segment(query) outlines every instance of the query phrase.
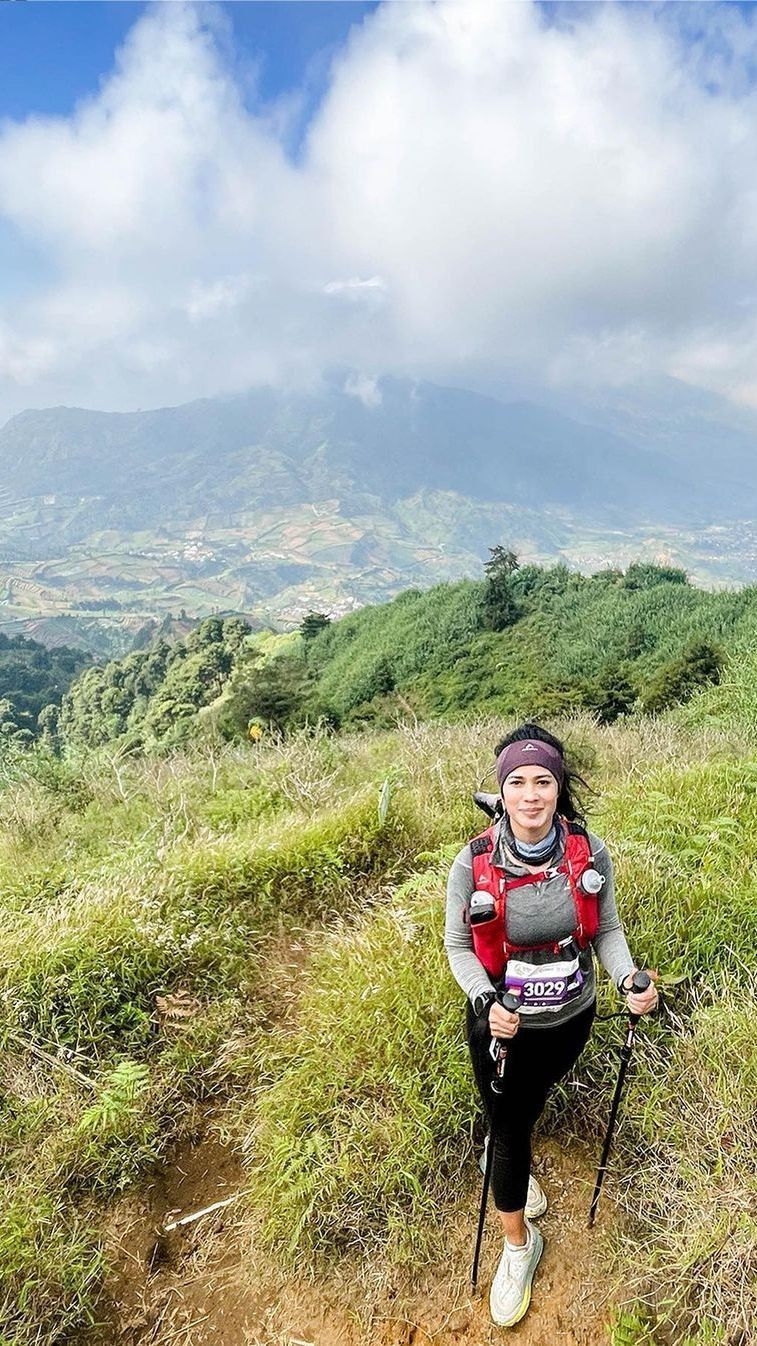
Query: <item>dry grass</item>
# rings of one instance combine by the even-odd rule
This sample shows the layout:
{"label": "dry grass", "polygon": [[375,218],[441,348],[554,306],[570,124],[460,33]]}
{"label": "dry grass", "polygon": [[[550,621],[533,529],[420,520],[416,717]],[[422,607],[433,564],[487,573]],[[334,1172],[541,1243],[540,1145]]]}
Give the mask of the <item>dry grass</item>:
{"label": "dry grass", "polygon": [[[87,1113],[96,1135],[81,1128],[92,1095],[71,1082],[46,1094],[12,1048],[0,1137],[7,1178],[19,1200],[0,1220],[0,1268],[9,1287],[0,1322],[16,1346],[50,1346],[64,1328],[86,1320],[100,1270],[97,1228],[79,1217],[88,1193],[123,1185],[172,1136],[191,1101],[207,1092],[232,1097],[229,1131],[249,1134],[263,1186],[276,1195],[267,1233],[279,1247],[299,1228],[296,1256],[349,1252],[368,1240],[377,1276],[392,1257],[425,1256],[436,1213],[464,1190],[459,1144],[472,1125],[473,1097],[459,1025],[459,998],[439,950],[444,870],[454,852],[484,821],[470,800],[474,788],[491,786],[492,748],[508,727],[496,718],[420,724],[411,716],[391,731],[335,737],[317,729],[261,748],[217,747],[150,761],[105,755],[60,765],[36,755],[27,776],[14,768],[0,793],[0,875],[3,887],[0,978],[6,1022],[33,1034],[46,1051],[67,1047],[75,1064],[94,1073],[101,1113]],[[630,1284],[644,1311],[679,1327],[690,1314],[726,1324],[736,1341],[753,1309],[755,1111],[752,986],[757,935],[757,776],[744,738],[709,721],[699,730],[668,721],[636,721],[603,728],[581,715],[560,726],[578,767],[600,791],[589,800],[593,823],[610,841],[632,946],[676,984],[677,1023],[661,1022],[639,1067],[617,1153],[633,1178],[623,1198],[645,1216],[618,1255],[637,1272]],[[582,1068],[581,1088],[560,1101],[561,1126],[598,1128],[613,1069],[613,1028],[600,1030]],[[265,957],[281,957],[281,903],[298,929],[287,978],[271,977],[281,994],[257,994]],[[201,1005],[197,1016],[156,1036],[153,996],[179,989]],[[149,1067],[150,1089],[130,1099],[113,1074],[126,1057]],[[354,1036],[355,1005],[370,1021],[365,1040]],[[421,1088],[418,1061],[433,1069],[434,1089]],[[390,790],[387,821],[377,816],[383,782]],[[415,870],[415,883],[392,893]]]}

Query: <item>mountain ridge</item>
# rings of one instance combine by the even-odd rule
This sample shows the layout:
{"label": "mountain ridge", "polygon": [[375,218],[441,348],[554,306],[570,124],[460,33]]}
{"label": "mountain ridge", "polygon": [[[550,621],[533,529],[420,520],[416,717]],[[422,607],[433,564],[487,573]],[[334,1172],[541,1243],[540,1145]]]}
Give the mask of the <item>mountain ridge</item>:
{"label": "mountain ridge", "polygon": [[[261,492],[264,503],[360,490],[389,502],[425,488],[456,490],[477,499],[501,498],[506,503],[531,503],[535,491],[546,504],[587,507],[600,512],[618,510],[647,514],[642,485],[645,476],[656,475],[659,503],[675,515],[703,513],[704,501],[660,454],[604,429],[578,422],[553,409],[522,400],[504,403],[486,394],[386,378],[380,384],[381,402],[370,407],[343,390],[287,395],[265,390],[146,411],[109,413],[78,408],[55,408],[19,413],[0,432],[0,461],[26,494],[68,493],[105,496],[115,502],[140,492],[145,510],[150,506],[143,493],[169,474],[176,495],[208,485],[213,495],[226,499],[226,490]],[[273,465],[277,472],[274,492],[265,478]],[[146,482],[134,482],[135,470],[146,474]]]}
{"label": "mountain ridge", "polygon": [[[693,448],[694,470],[680,447],[688,426],[699,423],[690,408],[671,454],[669,427],[661,413],[636,440],[611,428],[634,424],[618,411],[576,407],[577,420],[557,407],[416,381],[382,378],[363,402],[341,378],[305,394],[262,389],[145,411],[107,412],[65,407],[20,412],[0,430],[0,583],[0,629],[20,631],[30,619],[77,617],[79,603],[114,610],[100,622],[129,631],[183,608],[195,618],[231,608],[274,623],[295,623],[311,605],[337,613],[389,597],[404,587],[477,573],[489,546],[501,541],[516,545],[528,560],[560,559],[585,570],[641,558],[670,558],[712,581],[754,578],[749,520],[757,517],[757,473],[748,474],[750,432],[722,423],[722,457],[710,453],[709,474],[701,468],[708,436]],[[746,535],[722,542],[734,520],[746,521]]]}

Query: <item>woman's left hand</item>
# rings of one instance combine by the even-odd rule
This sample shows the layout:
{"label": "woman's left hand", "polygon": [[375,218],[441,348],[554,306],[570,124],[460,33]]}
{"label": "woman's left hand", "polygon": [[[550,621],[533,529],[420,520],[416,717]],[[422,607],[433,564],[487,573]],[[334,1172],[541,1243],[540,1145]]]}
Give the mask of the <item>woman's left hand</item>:
{"label": "woman's left hand", "polygon": [[[659,998],[655,982],[658,976],[657,972],[647,969],[647,972],[651,979],[649,987],[641,993],[628,992],[625,999],[630,1013],[636,1015],[643,1015],[652,1011],[657,1008]],[[630,981],[630,975],[627,980]]]}

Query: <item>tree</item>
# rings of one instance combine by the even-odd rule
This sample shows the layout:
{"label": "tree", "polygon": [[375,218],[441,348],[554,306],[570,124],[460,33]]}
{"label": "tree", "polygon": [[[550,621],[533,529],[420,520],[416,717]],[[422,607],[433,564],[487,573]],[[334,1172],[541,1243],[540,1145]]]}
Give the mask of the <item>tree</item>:
{"label": "tree", "polygon": [[490,559],[484,563],[484,570],[488,580],[508,577],[515,571],[519,569],[519,561],[515,552],[497,544],[494,548],[489,548],[490,554]]}
{"label": "tree", "polygon": [[223,640],[223,623],[220,618],[213,616],[204,619],[190,635],[185,642],[189,649],[200,649],[211,645],[220,644]]}
{"label": "tree", "polygon": [[41,709],[38,718],[38,727],[41,735],[42,741],[54,751],[58,751],[59,745],[58,726],[60,711],[60,706],[51,703]]}
{"label": "tree", "polygon": [[599,674],[584,685],[582,697],[584,705],[595,713],[602,723],[611,723],[621,715],[630,713],[636,703],[637,695],[626,670],[621,664],[608,664]]}
{"label": "tree", "polygon": [[[11,742],[18,744],[26,744],[31,742],[34,736],[29,724],[31,717],[27,712],[17,713],[8,697],[0,699],[0,741]],[[18,724],[20,720],[27,720],[25,725]]]}
{"label": "tree", "polygon": [[219,714],[218,727],[227,738],[247,737],[250,721],[269,726],[275,731],[283,732],[303,703],[307,676],[303,661],[287,656],[280,656],[250,670],[243,680],[239,680],[233,687]]}
{"label": "tree", "polygon": [[488,629],[497,631],[504,630],[515,622],[519,614],[519,608],[513,590],[512,578],[519,567],[517,556],[513,551],[498,545],[490,549],[490,559],[484,563],[485,581],[483,600],[483,624]]}
{"label": "tree", "polygon": [[250,635],[252,629],[249,622],[241,617],[230,617],[223,620],[222,627],[222,638],[224,646],[236,657],[243,649],[246,638]]}
{"label": "tree", "polygon": [[310,610],[301,623],[299,629],[301,635],[307,641],[313,639],[320,631],[325,629],[331,625],[331,620],[329,616],[323,613]]}

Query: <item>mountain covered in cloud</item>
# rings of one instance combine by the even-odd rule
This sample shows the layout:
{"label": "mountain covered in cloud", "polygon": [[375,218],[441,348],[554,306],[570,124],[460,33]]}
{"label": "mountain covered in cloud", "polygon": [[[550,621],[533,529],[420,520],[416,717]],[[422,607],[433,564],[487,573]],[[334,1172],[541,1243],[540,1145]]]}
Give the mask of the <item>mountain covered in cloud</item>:
{"label": "mountain covered in cloud", "polygon": [[751,521],[757,519],[756,437],[747,413],[720,420],[677,386],[662,402],[587,403],[566,408],[522,401],[509,403],[461,389],[389,378],[374,382],[343,374],[309,394],[263,390],[151,411],[108,413],[63,407],[19,413],[0,430],[0,573],[5,585],[0,607],[0,628],[102,649],[123,648],[145,622],[183,611],[191,618],[232,609],[265,621],[296,622],[313,606],[338,614],[406,588],[479,573],[489,546],[506,541],[526,560],[564,560],[587,571],[644,557],[681,563],[703,582],[728,583],[757,576],[757,549]]}
{"label": "mountain covered in cloud", "polygon": [[757,512],[757,470],[750,473],[745,434],[720,426],[722,452],[704,457],[705,439],[692,437],[690,458],[673,451],[666,437],[629,416],[595,411],[596,424],[583,423],[554,409],[525,402],[506,404],[471,391],[385,378],[362,398],[334,386],[308,395],[264,390],[152,411],[105,413],[63,407],[21,413],[0,430],[0,462],[4,481],[14,498],[65,497],[78,503],[62,527],[67,542],[85,537],[93,526],[141,529],[218,512],[284,507],[339,497],[346,509],[359,509],[367,496],[388,505],[423,490],[454,492],[474,500],[580,512],[597,522],[710,522],[715,516],[738,517]]}

